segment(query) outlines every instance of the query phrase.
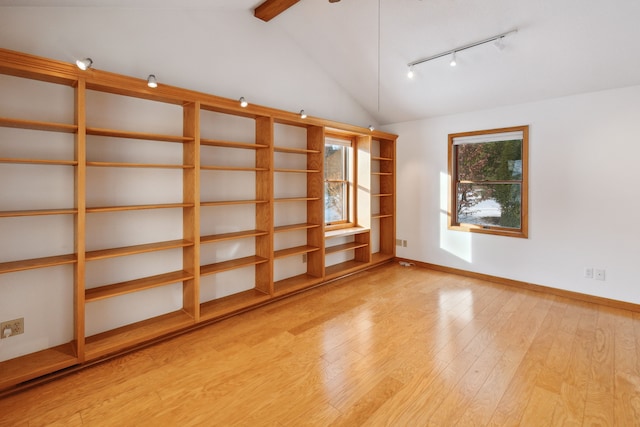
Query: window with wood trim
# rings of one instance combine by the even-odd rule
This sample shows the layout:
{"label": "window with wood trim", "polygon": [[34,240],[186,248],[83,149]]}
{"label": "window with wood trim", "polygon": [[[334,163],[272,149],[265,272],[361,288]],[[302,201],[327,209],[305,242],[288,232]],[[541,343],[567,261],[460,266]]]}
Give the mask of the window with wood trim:
{"label": "window with wood trim", "polygon": [[337,228],[345,226],[351,226],[353,221],[353,143],[350,139],[326,138],[325,143],[324,170],[324,186],[325,190],[324,194],[325,208],[325,225],[330,228]]}
{"label": "window with wood trim", "polygon": [[519,237],[527,237],[528,233],[527,213],[528,207],[528,183],[527,179],[528,161],[528,125],[507,128],[450,134],[448,140],[448,150],[450,185],[449,229]]}

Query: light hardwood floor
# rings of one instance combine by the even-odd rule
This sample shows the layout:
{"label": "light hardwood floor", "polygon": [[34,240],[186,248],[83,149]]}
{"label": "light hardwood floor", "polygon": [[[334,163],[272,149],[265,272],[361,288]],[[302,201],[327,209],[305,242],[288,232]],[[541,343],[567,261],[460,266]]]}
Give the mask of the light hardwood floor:
{"label": "light hardwood floor", "polygon": [[403,426],[606,425],[629,426],[640,425],[640,314],[420,268],[389,264],[86,369],[0,400],[0,426],[78,425],[99,426],[214,426],[306,426]]}

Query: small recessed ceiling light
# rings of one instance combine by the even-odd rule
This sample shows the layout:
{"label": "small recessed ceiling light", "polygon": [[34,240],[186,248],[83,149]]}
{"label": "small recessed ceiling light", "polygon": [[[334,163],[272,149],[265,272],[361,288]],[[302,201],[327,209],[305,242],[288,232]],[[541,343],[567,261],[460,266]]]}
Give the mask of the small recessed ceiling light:
{"label": "small recessed ceiling light", "polygon": [[244,97],[239,98],[240,106],[244,108],[248,106],[248,102],[246,101]]}
{"label": "small recessed ceiling light", "polygon": [[86,70],[91,67],[93,62],[91,58],[87,58],[80,60],[76,60],[76,64],[78,68],[82,70]]}
{"label": "small recessed ceiling light", "polygon": [[414,67],[415,66],[411,65],[408,70],[407,77],[411,79],[414,78],[415,74],[414,71]]}
{"label": "small recessed ceiling light", "polygon": [[373,125],[369,125],[368,128],[370,131],[374,131],[375,129]]}
{"label": "small recessed ceiling light", "polygon": [[307,115],[304,110],[301,110],[300,112],[300,116],[302,119],[306,119],[307,117]]}
{"label": "small recessed ceiling light", "polygon": [[451,60],[449,64],[451,67],[455,67],[457,64],[456,57],[456,53],[455,50],[452,54]]}
{"label": "small recessed ceiling light", "polygon": [[157,88],[158,84],[155,75],[151,74],[148,76],[147,83],[148,87],[153,88]]}

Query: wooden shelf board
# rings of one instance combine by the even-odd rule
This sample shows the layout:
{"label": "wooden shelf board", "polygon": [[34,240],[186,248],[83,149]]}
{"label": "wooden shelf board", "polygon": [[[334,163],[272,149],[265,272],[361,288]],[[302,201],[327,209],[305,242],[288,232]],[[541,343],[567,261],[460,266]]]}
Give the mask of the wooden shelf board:
{"label": "wooden shelf board", "polygon": [[393,214],[383,214],[377,213],[379,214],[372,214],[371,218],[374,219],[385,218],[389,217],[393,217]]}
{"label": "wooden shelf board", "polygon": [[0,163],[23,164],[48,165],[76,166],[79,162],[72,160],[56,160],[40,159],[18,158],[0,158]]}
{"label": "wooden shelf board", "polygon": [[376,252],[378,253],[373,253],[371,257],[371,263],[374,264],[382,263],[383,262],[394,258],[394,254],[392,253],[386,253]]}
{"label": "wooden shelf board", "polygon": [[306,273],[301,275],[295,276],[275,282],[274,285],[275,292],[275,296],[278,296],[304,289],[322,282],[322,277],[315,277]]}
{"label": "wooden shelf board", "polygon": [[255,289],[252,289],[217,299],[205,302],[200,305],[200,318],[204,321],[209,320],[238,311],[269,300],[270,296]]}
{"label": "wooden shelf board", "polygon": [[212,274],[220,273],[226,271],[250,266],[263,263],[268,262],[268,259],[254,255],[222,262],[205,265],[200,267],[200,272],[201,276]]}
{"label": "wooden shelf board", "polygon": [[266,171],[270,170],[268,168],[250,167],[242,167],[222,166],[201,166],[200,169],[203,170],[209,170],[232,171]]}
{"label": "wooden shelf board", "polygon": [[286,232],[298,230],[305,229],[320,227],[320,224],[302,223],[298,223],[300,224],[293,224],[275,227],[274,230],[275,233]]}
{"label": "wooden shelf board", "polygon": [[27,270],[32,269],[43,268],[76,263],[77,259],[76,255],[72,254],[68,255],[63,255],[47,257],[16,261],[0,263],[0,274]]}
{"label": "wooden shelf board", "polygon": [[319,150],[303,149],[297,148],[293,148],[274,146],[274,150],[275,152],[279,152],[297,154],[305,154],[303,155],[312,154],[319,154],[320,152]]}
{"label": "wooden shelf board", "polygon": [[274,252],[274,259],[282,258],[299,254],[307,253],[319,250],[319,248],[314,246],[306,245],[299,246],[280,250]]}
{"label": "wooden shelf board", "polygon": [[390,172],[371,172],[371,175],[387,176],[391,176],[394,174]]}
{"label": "wooden shelf board", "polygon": [[192,246],[194,243],[187,240],[171,240],[173,241],[168,241],[122,247],[90,251],[86,252],[85,259],[88,261],[124,256],[170,249]]}
{"label": "wooden shelf board", "polygon": [[209,243],[222,241],[229,240],[239,239],[251,237],[267,235],[268,233],[267,231],[259,230],[246,230],[243,231],[228,233],[214,235],[202,236],[200,238],[200,243]]}
{"label": "wooden shelf board", "polygon": [[6,389],[32,379],[78,364],[79,360],[75,355],[73,343],[69,343],[43,350],[1,362],[0,363],[0,371],[2,374],[0,377],[0,390]]}
{"label": "wooden shelf board", "polygon": [[295,197],[291,198],[278,198],[274,199],[274,202],[289,202],[308,201],[312,201],[319,200],[319,198],[315,197]]}
{"label": "wooden shelf board", "polygon": [[180,270],[172,272],[143,278],[119,283],[92,288],[85,291],[85,301],[90,302],[113,297],[125,294],[144,290],[167,285],[188,280],[193,279],[193,274]]}
{"label": "wooden shelf board", "polygon": [[375,156],[371,157],[372,160],[385,161],[393,161],[393,159],[392,158],[382,157]]}
{"label": "wooden shelf board", "polygon": [[52,215],[59,215],[76,214],[78,209],[43,209],[41,210],[31,210],[9,211],[0,211],[0,218],[13,217],[35,216]]}
{"label": "wooden shelf board", "polygon": [[349,242],[349,243],[342,244],[333,246],[329,246],[325,248],[325,254],[329,254],[346,251],[352,250],[368,246],[368,243]]}
{"label": "wooden shelf board", "polygon": [[394,195],[391,193],[380,193],[376,194],[371,194],[372,197],[388,197]]}
{"label": "wooden shelf board", "polygon": [[104,162],[88,161],[85,165],[92,167],[112,167],[135,168],[154,168],[177,169],[187,169],[194,168],[194,165],[164,164],[157,164],[135,163],[109,162]]}
{"label": "wooden shelf board", "polygon": [[347,228],[343,228],[327,231],[325,233],[325,238],[327,239],[339,237],[344,237],[359,234],[370,232],[370,228],[360,227],[351,227]]}
{"label": "wooden shelf board", "polygon": [[183,143],[186,142],[193,141],[194,137],[188,137],[173,135],[169,135],[149,133],[129,131],[108,129],[91,127],[87,127],[86,130],[87,135],[103,136],[132,139],[158,141]]}
{"label": "wooden shelf board", "polygon": [[184,329],[194,324],[194,319],[183,310],[179,310],[174,312],[169,313],[92,336],[86,338],[85,349],[86,360],[91,360],[103,357],[160,337],[164,335]]}
{"label": "wooden shelf board", "polygon": [[354,260],[350,260],[345,262],[326,267],[325,270],[325,280],[333,279],[334,278],[357,271],[361,269],[369,263]]}
{"label": "wooden shelf board", "polygon": [[0,127],[7,127],[34,130],[49,131],[67,133],[76,133],[78,128],[77,125],[50,122],[26,120],[6,118],[0,117]]}
{"label": "wooden shelf board", "polygon": [[317,170],[297,169],[296,169],[274,168],[274,172],[291,173],[318,173],[321,171]]}
{"label": "wooden shelf board", "polygon": [[214,146],[230,148],[247,149],[259,149],[268,148],[268,145],[264,144],[243,143],[237,142],[227,141],[212,139],[200,138],[200,144],[207,146]]}
{"label": "wooden shelf board", "polygon": [[267,203],[267,200],[228,200],[226,201],[217,201],[201,202],[200,205],[203,206],[220,206],[229,205],[248,204],[252,204]]}
{"label": "wooden shelf board", "polygon": [[140,210],[157,209],[178,208],[191,207],[195,206],[193,204],[185,203],[172,203],[168,204],[159,204],[139,205],[119,206],[97,207],[88,207],[86,210],[87,213],[97,213],[108,212],[127,211]]}

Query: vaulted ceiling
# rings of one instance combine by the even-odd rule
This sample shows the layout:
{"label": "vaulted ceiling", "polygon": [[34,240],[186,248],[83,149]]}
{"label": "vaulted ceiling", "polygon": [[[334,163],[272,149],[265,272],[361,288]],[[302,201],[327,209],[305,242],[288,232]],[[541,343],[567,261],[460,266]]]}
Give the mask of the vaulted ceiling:
{"label": "vaulted ceiling", "polygon": [[[326,0],[300,0],[263,25],[276,27],[285,32],[314,63],[334,80],[360,105],[382,124],[535,101],[547,98],[640,84],[640,0],[380,0],[344,0],[332,3]],[[2,6],[34,6],[207,8],[246,15],[246,20],[256,20],[252,11],[263,2],[259,0],[0,0]],[[516,28],[518,32],[504,39],[505,49],[499,50],[490,43],[457,54],[458,67],[451,68],[446,57],[416,66],[414,79],[407,79],[407,63]]]}

